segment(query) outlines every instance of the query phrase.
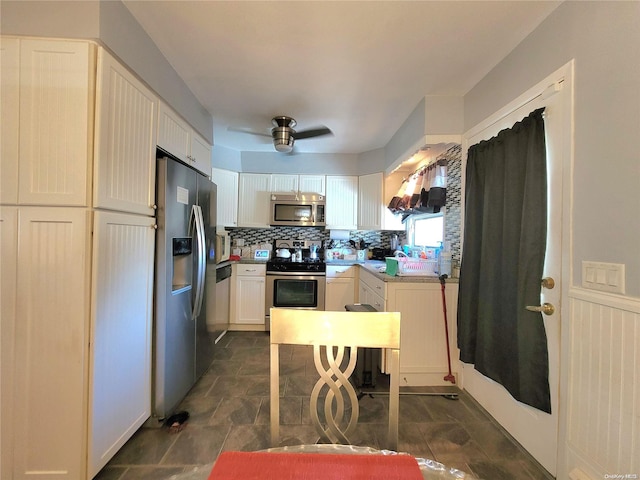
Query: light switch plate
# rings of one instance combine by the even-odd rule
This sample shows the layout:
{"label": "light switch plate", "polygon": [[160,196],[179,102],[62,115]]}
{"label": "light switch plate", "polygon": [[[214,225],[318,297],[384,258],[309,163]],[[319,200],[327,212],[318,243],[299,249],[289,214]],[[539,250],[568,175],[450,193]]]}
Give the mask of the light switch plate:
{"label": "light switch plate", "polygon": [[587,261],[582,261],[582,286],[585,288],[614,293],[625,294],[625,265],[621,264]]}

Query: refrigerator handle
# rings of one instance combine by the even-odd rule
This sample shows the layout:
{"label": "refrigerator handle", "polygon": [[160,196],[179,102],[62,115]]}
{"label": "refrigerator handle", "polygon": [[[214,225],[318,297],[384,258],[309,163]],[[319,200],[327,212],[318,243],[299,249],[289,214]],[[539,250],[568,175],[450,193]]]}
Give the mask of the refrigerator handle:
{"label": "refrigerator handle", "polygon": [[197,242],[197,267],[196,290],[196,296],[194,305],[192,318],[195,320],[200,314],[204,298],[205,275],[206,269],[206,252],[205,229],[203,216],[201,207],[198,205],[194,205],[195,222]]}

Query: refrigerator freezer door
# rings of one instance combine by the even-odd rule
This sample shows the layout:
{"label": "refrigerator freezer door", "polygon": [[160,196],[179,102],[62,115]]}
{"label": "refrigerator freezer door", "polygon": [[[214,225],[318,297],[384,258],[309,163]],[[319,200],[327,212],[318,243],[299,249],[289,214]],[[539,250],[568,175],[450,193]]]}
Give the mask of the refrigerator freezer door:
{"label": "refrigerator freezer door", "polygon": [[198,186],[197,205],[201,209],[203,224],[203,242],[202,255],[204,268],[201,286],[202,300],[196,320],[196,346],[195,369],[196,379],[207,371],[213,359],[214,344],[216,335],[207,328],[207,316],[212,314],[215,310],[216,266],[215,261],[215,238],[217,188],[207,177],[198,175]]}
{"label": "refrigerator freezer door", "polygon": [[189,168],[171,159],[158,159],[158,209],[157,224],[155,326],[154,359],[154,415],[162,419],[175,409],[195,382],[195,323],[192,317],[192,296],[195,288],[193,262],[197,241],[189,233],[189,219],[197,198],[197,174]]}

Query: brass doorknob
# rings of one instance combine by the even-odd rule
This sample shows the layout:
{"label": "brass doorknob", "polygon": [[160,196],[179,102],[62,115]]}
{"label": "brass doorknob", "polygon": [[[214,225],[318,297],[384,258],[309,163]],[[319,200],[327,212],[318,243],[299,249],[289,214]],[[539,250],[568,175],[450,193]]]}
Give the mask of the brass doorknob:
{"label": "brass doorknob", "polygon": [[543,305],[539,306],[527,306],[525,307],[528,311],[541,312],[546,315],[551,315],[555,312],[555,308],[552,304],[548,303],[543,303]]}

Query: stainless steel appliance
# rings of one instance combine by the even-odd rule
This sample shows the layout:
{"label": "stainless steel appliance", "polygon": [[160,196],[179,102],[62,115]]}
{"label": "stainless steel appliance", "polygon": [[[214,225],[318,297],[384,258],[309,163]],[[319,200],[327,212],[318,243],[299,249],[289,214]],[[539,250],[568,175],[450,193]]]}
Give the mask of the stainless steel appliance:
{"label": "stainless steel appliance", "polygon": [[266,267],[265,327],[266,331],[270,330],[270,308],[275,307],[323,310],[325,309],[325,292],[326,264],[321,258],[312,258],[311,251],[317,252],[321,245],[321,241],[297,240],[275,240],[274,245],[274,252],[289,249],[290,257],[273,255],[272,260],[267,262]]}
{"label": "stainless steel appliance", "polygon": [[299,193],[295,194],[272,194],[270,203],[271,211],[270,225],[283,226],[325,226],[325,197],[314,193]]}
{"label": "stainless steel appliance", "polygon": [[210,366],[212,360],[214,337],[207,329],[207,311],[213,311],[215,298],[215,244],[216,186],[205,176],[172,158],[164,157],[157,160],[157,233],[154,332],[154,361],[153,416],[162,419],[171,414],[186,395],[195,382]]}
{"label": "stainless steel appliance", "polygon": [[216,333],[216,342],[225,334],[229,326],[230,310],[230,279],[232,272],[231,264],[219,265],[216,268],[216,281],[215,304],[213,321],[213,325],[208,325],[210,332]]}

